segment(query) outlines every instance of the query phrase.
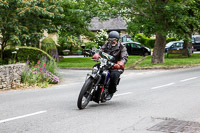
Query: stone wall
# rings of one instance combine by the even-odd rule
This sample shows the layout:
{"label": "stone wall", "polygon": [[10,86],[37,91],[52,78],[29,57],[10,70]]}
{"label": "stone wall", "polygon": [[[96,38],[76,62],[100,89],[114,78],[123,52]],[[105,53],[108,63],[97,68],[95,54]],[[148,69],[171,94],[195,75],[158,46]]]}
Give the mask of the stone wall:
{"label": "stone wall", "polygon": [[0,89],[15,89],[19,84],[20,86],[21,80],[21,76],[23,71],[24,71],[26,64],[14,64],[10,65],[4,65],[0,66]]}

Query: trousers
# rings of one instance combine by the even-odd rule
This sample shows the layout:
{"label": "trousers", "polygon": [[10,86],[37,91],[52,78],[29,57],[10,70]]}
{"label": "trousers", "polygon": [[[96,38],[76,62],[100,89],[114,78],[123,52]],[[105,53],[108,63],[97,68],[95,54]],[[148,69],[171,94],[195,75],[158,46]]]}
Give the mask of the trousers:
{"label": "trousers", "polygon": [[[108,90],[110,94],[115,93],[117,90],[117,86],[119,82],[119,79],[121,74],[117,69],[113,69],[111,70],[110,71],[110,80],[109,89]],[[97,64],[92,67],[98,67],[99,68],[100,67],[100,63]]]}

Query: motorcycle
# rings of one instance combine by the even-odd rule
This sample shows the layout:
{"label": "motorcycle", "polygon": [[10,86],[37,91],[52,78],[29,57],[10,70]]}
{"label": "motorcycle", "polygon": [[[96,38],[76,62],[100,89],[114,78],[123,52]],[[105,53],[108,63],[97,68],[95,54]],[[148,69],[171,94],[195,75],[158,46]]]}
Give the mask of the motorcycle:
{"label": "motorcycle", "polygon": [[100,67],[93,67],[92,72],[93,73],[88,73],[85,81],[84,85],[83,85],[78,98],[77,105],[79,109],[83,109],[87,106],[90,101],[93,101],[97,103],[102,103],[107,101],[106,98],[106,97],[109,93],[108,92],[110,81],[110,70],[114,65],[116,63],[112,63],[112,60],[114,60],[114,57],[106,53],[102,52],[100,52],[101,57],[97,60],[94,61],[100,61]]}

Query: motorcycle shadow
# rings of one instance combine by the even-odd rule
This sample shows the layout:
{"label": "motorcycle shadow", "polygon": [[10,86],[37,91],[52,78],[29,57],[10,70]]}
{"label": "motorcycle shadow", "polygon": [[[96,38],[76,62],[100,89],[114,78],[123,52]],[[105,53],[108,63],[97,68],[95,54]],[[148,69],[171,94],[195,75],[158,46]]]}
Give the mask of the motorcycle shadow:
{"label": "motorcycle shadow", "polygon": [[110,107],[115,107],[119,105],[119,102],[113,101],[108,101],[104,103],[100,103],[98,104],[94,102],[95,103],[90,103],[87,108],[89,109],[90,108],[97,108],[95,107],[99,108],[103,108],[107,107],[105,108]]}

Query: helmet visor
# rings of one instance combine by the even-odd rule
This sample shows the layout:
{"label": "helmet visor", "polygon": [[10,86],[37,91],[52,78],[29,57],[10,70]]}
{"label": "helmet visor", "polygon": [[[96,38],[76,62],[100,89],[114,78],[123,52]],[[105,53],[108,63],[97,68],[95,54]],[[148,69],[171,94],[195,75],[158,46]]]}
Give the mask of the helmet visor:
{"label": "helmet visor", "polygon": [[108,38],[108,41],[118,41],[118,39],[116,38]]}

